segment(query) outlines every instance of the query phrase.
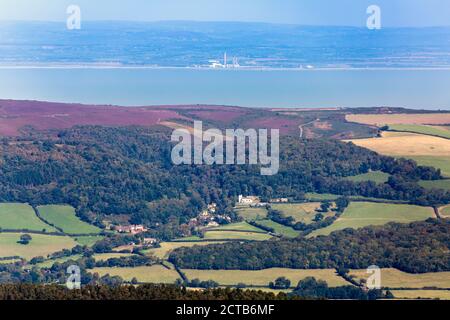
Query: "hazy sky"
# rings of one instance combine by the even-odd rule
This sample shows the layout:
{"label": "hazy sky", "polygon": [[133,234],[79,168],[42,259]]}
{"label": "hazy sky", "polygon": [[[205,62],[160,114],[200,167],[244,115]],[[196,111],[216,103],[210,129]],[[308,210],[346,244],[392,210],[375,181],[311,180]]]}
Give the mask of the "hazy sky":
{"label": "hazy sky", "polygon": [[366,8],[372,4],[379,5],[382,9],[383,26],[435,26],[450,25],[450,0],[68,0],[0,0],[0,20],[39,20],[62,21],[66,19],[66,9],[68,5],[75,4],[81,6],[83,20],[136,20],[143,21],[176,20],[221,21],[254,21],[311,25],[340,25],[363,26],[366,22]]}

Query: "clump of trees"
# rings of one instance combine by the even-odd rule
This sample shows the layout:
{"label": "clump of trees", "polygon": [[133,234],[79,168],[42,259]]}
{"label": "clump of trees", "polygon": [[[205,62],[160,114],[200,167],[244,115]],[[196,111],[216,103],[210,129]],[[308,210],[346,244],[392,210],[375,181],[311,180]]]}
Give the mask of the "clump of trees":
{"label": "clump of trees", "polygon": [[350,229],[335,232],[328,236],[321,236],[309,239],[300,238],[272,241],[245,243],[228,243],[188,248],[180,248],[173,251],[169,257],[170,261],[180,268],[193,269],[232,269],[257,270],[277,267],[299,269],[318,269],[335,268],[364,269],[374,264],[382,268],[394,268],[411,273],[418,273],[450,271],[450,221],[445,220],[430,219],[424,222],[417,222],[409,224],[392,223],[384,226],[363,228],[358,230]]}

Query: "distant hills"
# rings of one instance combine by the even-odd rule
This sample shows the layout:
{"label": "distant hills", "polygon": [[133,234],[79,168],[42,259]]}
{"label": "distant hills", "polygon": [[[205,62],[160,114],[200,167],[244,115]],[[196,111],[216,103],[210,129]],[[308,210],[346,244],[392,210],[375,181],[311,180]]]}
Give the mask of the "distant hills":
{"label": "distant hills", "polygon": [[183,21],[147,23],[107,21],[108,22],[83,22],[82,30],[68,31],[63,22],[0,22],[0,64],[7,65],[90,64],[99,65],[173,67],[208,67],[212,60],[221,60],[226,51],[231,61],[234,56],[242,67],[280,68],[410,68],[424,67],[441,68],[450,67],[450,28],[388,28],[377,31],[353,27],[323,27],[254,23],[222,22],[197,22]]}

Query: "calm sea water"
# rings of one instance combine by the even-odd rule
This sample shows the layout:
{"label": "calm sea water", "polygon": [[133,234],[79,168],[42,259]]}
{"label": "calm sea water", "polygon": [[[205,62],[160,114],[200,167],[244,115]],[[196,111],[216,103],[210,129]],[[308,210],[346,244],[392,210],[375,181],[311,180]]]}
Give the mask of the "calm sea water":
{"label": "calm sea water", "polygon": [[46,68],[12,69],[2,68],[0,72],[0,99],[27,99],[51,101],[125,105],[196,104],[218,104],[254,107],[354,107],[389,106],[432,109],[450,109],[450,70],[325,70],[303,71],[260,71],[173,69],[93,69],[68,69]]}

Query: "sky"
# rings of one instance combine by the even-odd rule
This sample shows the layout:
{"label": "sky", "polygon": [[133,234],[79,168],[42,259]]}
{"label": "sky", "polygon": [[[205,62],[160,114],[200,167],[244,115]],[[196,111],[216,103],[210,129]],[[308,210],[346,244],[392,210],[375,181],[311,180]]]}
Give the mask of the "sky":
{"label": "sky", "polygon": [[282,23],[305,25],[328,25],[365,26],[367,18],[366,10],[369,5],[377,5],[381,8],[383,27],[399,27],[450,26],[450,0],[0,0],[0,21],[5,20],[65,21],[67,17],[66,8],[70,5],[77,5],[81,8],[82,20],[116,20],[139,21],[182,20],[207,21],[236,21]]}

